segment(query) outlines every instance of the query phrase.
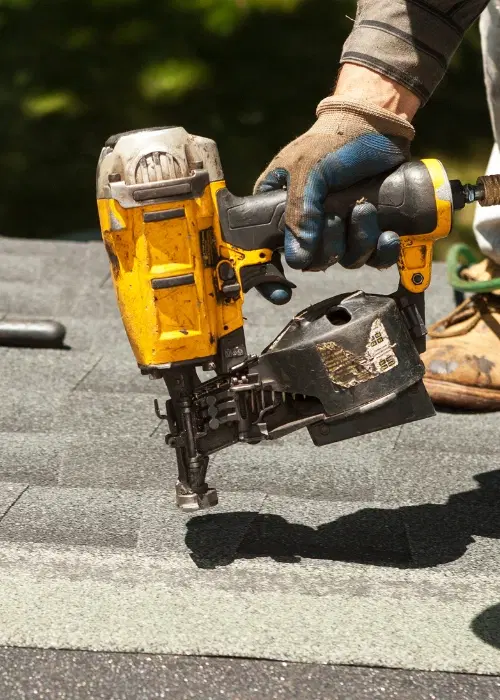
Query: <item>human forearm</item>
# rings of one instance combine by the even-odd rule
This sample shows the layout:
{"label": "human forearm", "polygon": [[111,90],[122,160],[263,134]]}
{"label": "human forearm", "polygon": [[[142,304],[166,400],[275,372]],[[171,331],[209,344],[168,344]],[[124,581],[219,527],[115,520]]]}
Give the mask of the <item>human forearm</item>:
{"label": "human forearm", "polygon": [[336,97],[342,97],[352,100],[362,100],[388,110],[411,122],[420,105],[420,99],[412,92],[400,84],[373,70],[362,66],[345,63],[340,71],[334,93]]}
{"label": "human forearm", "polygon": [[426,102],[446,72],[449,62],[465,33],[487,4],[488,0],[359,0],[354,27],[343,48],[341,63],[348,63],[366,67],[386,76],[416,94],[422,103]]}

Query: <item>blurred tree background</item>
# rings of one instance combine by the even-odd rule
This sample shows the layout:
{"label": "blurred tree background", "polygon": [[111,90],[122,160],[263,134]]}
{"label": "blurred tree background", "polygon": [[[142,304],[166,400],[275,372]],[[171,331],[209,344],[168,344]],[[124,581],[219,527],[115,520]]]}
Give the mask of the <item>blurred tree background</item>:
{"label": "blurred tree background", "polygon": [[[0,71],[0,168],[2,173],[0,203],[0,231],[3,235],[49,237],[97,228],[95,197],[95,165],[103,143],[112,132],[173,123],[217,140],[229,187],[237,194],[248,194],[257,175],[278,149],[313,123],[315,104],[333,88],[342,42],[349,33],[355,11],[355,0],[105,0],[0,0],[0,27],[3,59]],[[477,27],[469,32],[448,74],[428,106],[417,116],[414,155],[443,157],[454,176],[473,177],[485,166],[492,141],[484,93]],[[458,226],[459,235],[465,235],[470,216]]]}

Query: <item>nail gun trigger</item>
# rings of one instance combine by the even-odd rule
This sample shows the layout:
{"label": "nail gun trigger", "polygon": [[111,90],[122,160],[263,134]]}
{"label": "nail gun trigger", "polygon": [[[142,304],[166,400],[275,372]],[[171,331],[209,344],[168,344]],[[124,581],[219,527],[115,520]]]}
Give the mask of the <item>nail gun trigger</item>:
{"label": "nail gun trigger", "polygon": [[265,283],[278,283],[291,289],[295,289],[296,285],[285,277],[284,273],[282,273],[274,262],[270,262],[261,264],[245,266],[241,268],[240,274],[243,292],[246,293],[251,289]]}

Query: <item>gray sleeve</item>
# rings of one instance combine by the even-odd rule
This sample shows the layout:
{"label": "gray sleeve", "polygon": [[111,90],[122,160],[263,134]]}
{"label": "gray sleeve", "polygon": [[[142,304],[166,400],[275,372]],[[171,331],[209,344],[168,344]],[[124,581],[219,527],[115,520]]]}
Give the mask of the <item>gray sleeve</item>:
{"label": "gray sleeve", "polygon": [[452,56],[459,45],[466,31],[473,23],[488,3],[488,0],[358,0],[356,17],[353,29],[343,48],[341,63],[349,62],[369,67],[410,89],[425,103],[444,76]]}

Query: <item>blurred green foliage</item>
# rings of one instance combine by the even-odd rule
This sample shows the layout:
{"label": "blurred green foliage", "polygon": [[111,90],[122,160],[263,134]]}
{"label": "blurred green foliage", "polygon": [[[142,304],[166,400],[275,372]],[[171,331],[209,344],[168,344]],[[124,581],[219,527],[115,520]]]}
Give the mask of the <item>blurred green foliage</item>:
{"label": "blurred green foliage", "polygon": [[[238,194],[249,193],[255,178],[278,149],[313,123],[315,104],[333,88],[342,43],[349,32],[355,10],[354,0],[69,0],[0,0],[0,35],[2,56],[0,82],[0,167],[2,174],[0,202],[0,232],[6,235],[49,236],[96,227],[95,166],[102,144],[111,133],[161,124],[176,124],[217,140],[229,187]],[[441,156],[452,161],[456,172],[484,165],[492,140],[485,103],[477,29],[470,31],[447,77],[428,106],[418,115],[414,155]]]}

